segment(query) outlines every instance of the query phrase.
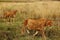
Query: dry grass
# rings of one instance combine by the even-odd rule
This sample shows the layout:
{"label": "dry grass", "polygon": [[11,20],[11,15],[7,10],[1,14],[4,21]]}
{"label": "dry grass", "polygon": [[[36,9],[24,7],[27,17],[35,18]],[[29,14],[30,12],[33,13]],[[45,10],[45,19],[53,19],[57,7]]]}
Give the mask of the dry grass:
{"label": "dry grass", "polygon": [[1,1],[15,1],[26,2],[31,2],[42,1],[60,1],[60,0],[0,0]]}
{"label": "dry grass", "polygon": [[0,40],[42,40],[42,38],[40,37],[33,37],[35,38],[31,37],[33,36],[27,35],[27,32],[25,36],[21,36],[20,34],[20,30],[22,26],[23,28],[23,23],[26,18],[36,18],[37,19],[42,17],[50,19],[54,21],[54,23],[51,29],[47,28],[46,31],[46,35],[48,40],[60,40],[60,2],[40,2],[26,3],[6,3],[0,2],[0,16],[3,15],[4,11],[3,13],[3,10],[13,9],[17,9],[18,11],[16,17],[14,18],[14,22],[9,22],[9,23],[2,20],[4,19],[0,19]]}

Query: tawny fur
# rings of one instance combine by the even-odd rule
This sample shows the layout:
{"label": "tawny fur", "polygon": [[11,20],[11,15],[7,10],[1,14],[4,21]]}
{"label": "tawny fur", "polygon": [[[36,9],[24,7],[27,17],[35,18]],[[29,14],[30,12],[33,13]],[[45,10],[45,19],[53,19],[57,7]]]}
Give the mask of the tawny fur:
{"label": "tawny fur", "polygon": [[53,24],[52,20],[46,19],[44,18],[40,18],[42,19],[35,19],[37,20],[31,19],[27,19],[24,21],[24,25],[25,29],[34,30],[39,31],[41,33],[42,37],[46,39],[45,35],[44,31],[45,32],[44,28],[48,26],[52,26],[52,22]]}

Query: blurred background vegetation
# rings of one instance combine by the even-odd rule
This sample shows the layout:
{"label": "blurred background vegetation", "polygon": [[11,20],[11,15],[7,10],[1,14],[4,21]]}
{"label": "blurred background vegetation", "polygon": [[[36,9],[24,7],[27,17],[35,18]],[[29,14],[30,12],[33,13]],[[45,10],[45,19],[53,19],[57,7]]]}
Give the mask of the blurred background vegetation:
{"label": "blurred background vegetation", "polygon": [[[0,2],[0,16],[3,15],[4,11],[2,10],[18,10],[16,16],[17,17],[15,17],[13,22],[11,22],[3,21],[5,20],[0,18],[0,40],[42,40],[42,38],[41,37],[37,37],[33,38],[32,36],[28,36],[27,33],[25,36],[21,36],[20,34],[20,30],[22,26],[23,28],[23,23],[25,19],[30,18],[36,19],[41,18],[46,18],[50,19],[54,21],[54,26],[53,24],[51,29],[46,29],[46,32],[47,40],[60,40],[60,2],[39,2],[25,3],[20,3],[10,2],[12,3],[8,2]],[[6,18],[6,20],[7,20],[7,19]]]}
{"label": "blurred background vegetation", "polygon": [[0,0],[1,1],[11,1],[11,2],[13,1],[20,2],[18,1],[23,2],[31,2],[42,1],[60,1],[60,0]]}

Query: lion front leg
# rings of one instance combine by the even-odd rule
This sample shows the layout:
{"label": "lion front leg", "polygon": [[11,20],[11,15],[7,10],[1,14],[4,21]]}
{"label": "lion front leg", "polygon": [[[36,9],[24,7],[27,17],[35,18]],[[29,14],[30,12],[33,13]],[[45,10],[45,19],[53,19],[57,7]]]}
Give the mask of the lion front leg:
{"label": "lion front leg", "polygon": [[26,30],[28,34],[30,34],[29,30]]}
{"label": "lion front leg", "polygon": [[22,29],[19,31],[21,31],[21,35],[24,36],[26,32],[26,30],[23,26]]}

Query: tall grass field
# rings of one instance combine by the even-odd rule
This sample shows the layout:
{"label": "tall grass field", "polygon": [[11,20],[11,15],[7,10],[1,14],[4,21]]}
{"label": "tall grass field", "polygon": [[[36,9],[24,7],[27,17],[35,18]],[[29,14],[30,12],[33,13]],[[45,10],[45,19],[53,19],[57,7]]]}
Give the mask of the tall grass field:
{"label": "tall grass field", "polygon": [[40,2],[25,2],[27,3],[21,2],[22,3],[18,2],[0,2],[0,16],[2,16],[4,12],[4,10],[17,10],[17,12],[14,18],[13,17],[13,22],[11,21],[9,22],[7,21],[8,19],[1,18],[3,19],[0,18],[0,40],[42,40],[42,37],[41,36],[37,36],[33,37],[32,35],[28,35],[29,34],[25,33],[27,35],[22,36],[21,35],[21,28],[24,26],[23,23],[25,19],[30,18],[37,19],[42,18],[46,18],[52,20],[53,20],[53,25],[51,27],[53,28],[47,28],[46,30],[46,34],[47,40],[60,40],[60,2],[54,1],[55,2],[47,1],[49,2],[44,1],[46,2],[42,1]]}

